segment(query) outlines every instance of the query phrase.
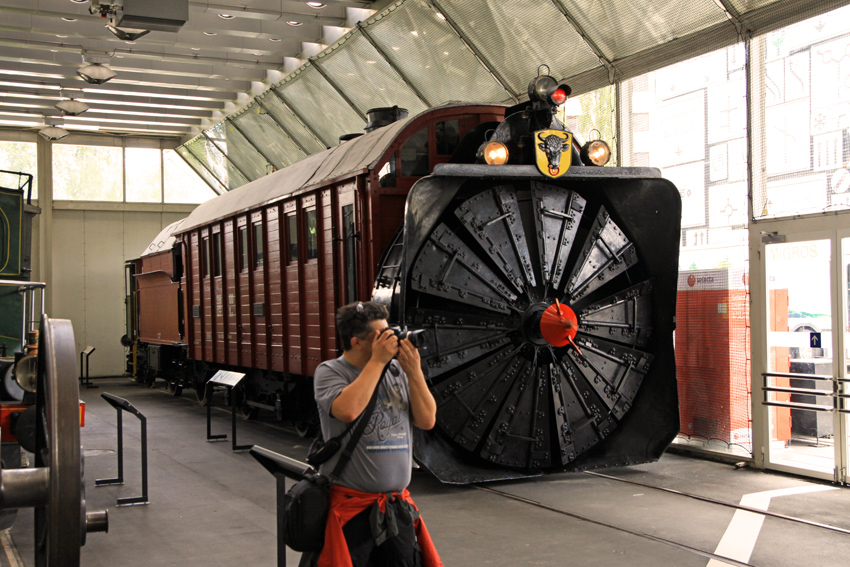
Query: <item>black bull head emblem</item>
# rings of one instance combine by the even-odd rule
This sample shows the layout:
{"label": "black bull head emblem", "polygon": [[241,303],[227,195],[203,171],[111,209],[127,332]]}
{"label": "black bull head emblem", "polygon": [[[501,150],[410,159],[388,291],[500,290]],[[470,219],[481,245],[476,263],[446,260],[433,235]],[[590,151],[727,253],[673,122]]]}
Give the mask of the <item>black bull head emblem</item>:
{"label": "black bull head emblem", "polygon": [[538,133],[538,139],[542,142],[537,146],[546,154],[548,161],[548,166],[550,175],[555,176],[559,174],[560,170],[560,160],[562,152],[570,150],[570,141],[568,137],[566,138],[553,134],[543,137],[541,133]]}

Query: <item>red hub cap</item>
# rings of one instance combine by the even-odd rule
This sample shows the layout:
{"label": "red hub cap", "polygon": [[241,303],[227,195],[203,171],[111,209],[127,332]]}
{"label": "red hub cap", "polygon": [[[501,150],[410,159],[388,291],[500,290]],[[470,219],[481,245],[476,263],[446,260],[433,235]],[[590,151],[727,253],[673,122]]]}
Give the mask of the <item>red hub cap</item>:
{"label": "red hub cap", "polygon": [[540,329],[542,337],[551,345],[557,347],[565,346],[575,338],[578,330],[578,324],[577,317],[573,310],[569,307],[556,301],[556,303],[549,306],[542,314],[540,321]]}

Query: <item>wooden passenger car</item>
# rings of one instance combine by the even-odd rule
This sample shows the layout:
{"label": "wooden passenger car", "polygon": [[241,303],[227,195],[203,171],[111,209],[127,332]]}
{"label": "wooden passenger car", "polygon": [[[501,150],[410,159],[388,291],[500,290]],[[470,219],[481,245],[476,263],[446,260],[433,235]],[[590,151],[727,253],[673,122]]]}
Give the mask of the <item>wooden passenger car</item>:
{"label": "wooden passenger car", "polygon": [[436,164],[447,162],[465,134],[474,127],[503,120],[505,107],[486,105],[448,105],[404,119],[314,155],[199,206],[175,233],[183,245],[185,271],[182,283],[185,296],[185,339],[189,359],[203,362],[213,368],[237,368],[250,372],[246,391],[250,405],[280,409],[280,378],[311,376],[320,362],[339,355],[334,322],[336,309],[347,302],[369,299],[379,260],[403,220],[406,196],[416,179],[431,172]]}

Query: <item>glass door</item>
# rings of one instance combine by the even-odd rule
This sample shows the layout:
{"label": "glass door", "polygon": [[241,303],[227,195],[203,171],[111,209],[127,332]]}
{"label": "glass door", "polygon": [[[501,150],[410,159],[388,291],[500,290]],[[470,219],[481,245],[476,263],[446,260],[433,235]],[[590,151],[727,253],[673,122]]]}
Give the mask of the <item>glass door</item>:
{"label": "glass door", "polygon": [[764,244],[767,291],[767,372],[764,377],[765,403],[768,407],[770,442],[766,450],[766,466],[833,480],[843,450],[835,443],[840,429],[834,406],[833,388],[835,383],[836,370],[843,367],[844,352],[835,350],[833,335],[843,322],[834,319],[836,305],[843,303],[834,294],[833,242],[831,238],[793,241],[789,238],[784,242]]}
{"label": "glass door", "polygon": [[840,291],[840,306],[842,323],[840,337],[843,356],[839,370],[840,374],[837,386],[838,400],[836,404],[837,408],[837,436],[839,448],[838,463],[838,472],[839,480],[845,484],[850,484],[850,365],[850,321],[850,231],[839,231],[841,258],[839,269]]}

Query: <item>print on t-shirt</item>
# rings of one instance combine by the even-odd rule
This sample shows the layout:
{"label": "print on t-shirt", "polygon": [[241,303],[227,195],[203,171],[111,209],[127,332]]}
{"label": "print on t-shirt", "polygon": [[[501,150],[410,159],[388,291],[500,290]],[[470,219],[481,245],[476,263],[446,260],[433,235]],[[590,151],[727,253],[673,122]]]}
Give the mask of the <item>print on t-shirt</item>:
{"label": "print on t-shirt", "polygon": [[400,386],[394,383],[389,389],[389,397],[382,392],[377,401],[376,408],[364,432],[366,443],[366,453],[409,452],[408,434],[404,427],[404,421],[402,417],[408,410],[408,403],[403,397]]}

